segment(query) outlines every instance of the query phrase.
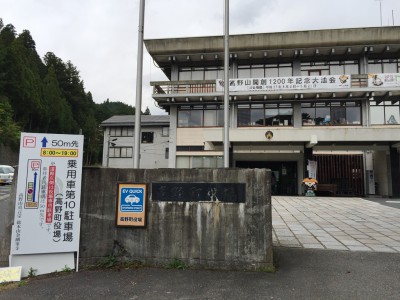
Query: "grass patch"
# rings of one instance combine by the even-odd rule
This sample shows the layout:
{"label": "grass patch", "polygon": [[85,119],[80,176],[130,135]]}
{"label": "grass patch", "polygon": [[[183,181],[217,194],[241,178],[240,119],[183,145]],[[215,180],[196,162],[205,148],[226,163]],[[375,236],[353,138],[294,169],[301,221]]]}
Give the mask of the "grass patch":
{"label": "grass patch", "polygon": [[175,258],[175,259],[171,261],[171,262],[167,264],[166,268],[169,269],[175,269],[184,270],[188,268],[188,264],[187,266],[182,260]]}
{"label": "grass patch", "polygon": [[258,269],[260,272],[271,273],[275,273],[277,270],[273,264],[272,266],[268,266],[262,267]]}

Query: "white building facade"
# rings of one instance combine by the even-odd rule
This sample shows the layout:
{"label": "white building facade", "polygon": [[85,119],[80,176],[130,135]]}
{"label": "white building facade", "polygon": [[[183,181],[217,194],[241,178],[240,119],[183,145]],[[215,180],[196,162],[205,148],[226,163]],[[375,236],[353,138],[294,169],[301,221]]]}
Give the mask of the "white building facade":
{"label": "white building facade", "polygon": [[[114,168],[133,168],[134,135],[135,115],[117,115],[105,120],[101,125],[104,129],[103,153],[102,166]],[[170,140],[169,133],[169,115],[156,116],[148,115],[141,115],[140,158],[140,168],[168,168]]]}
{"label": "white building facade", "polygon": [[[398,149],[400,145],[400,27],[388,27],[306,31],[241,35],[230,36],[230,102],[229,113],[230,167],[259,168],[271,168],[278,182],[273,192],[277,194],[294,195],[303,194],[302,179],[308,175],[307,169],[310,164],[317,164],[317,180],[328,192],[340,195],[358,195],[375,194],[400,197],[400,169]],[[223,36],[146,40],[145,44],[150,55],[170,80],[153,83],[153,97],[170,115],[168,168],[223,168],[223,128],[224,124],[223,101],[224,83]]]}

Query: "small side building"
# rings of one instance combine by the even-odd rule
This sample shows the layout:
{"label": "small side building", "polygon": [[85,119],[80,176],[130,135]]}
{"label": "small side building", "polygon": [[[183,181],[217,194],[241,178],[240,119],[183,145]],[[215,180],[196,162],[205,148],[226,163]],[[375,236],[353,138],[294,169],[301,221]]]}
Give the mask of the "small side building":
{"label": "small side building", "polygon": [[[104,129],[103,152],[102,166],[116,168],[133,168],[134,135],[135,115],[116,115],[102,122],[101,125]],[[141,115],[140,158],[140,168],[164,168],[168,167],[169,149],[170,138],[169,137],[169,131],[170,117],[167,115]]]}

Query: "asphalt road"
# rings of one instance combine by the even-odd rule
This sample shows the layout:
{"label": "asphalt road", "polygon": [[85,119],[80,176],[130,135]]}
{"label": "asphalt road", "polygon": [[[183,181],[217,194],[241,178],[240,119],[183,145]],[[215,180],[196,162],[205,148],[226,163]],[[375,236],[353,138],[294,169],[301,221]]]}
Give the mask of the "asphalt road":
{"label": "asphalt road", "polygon": [[302,299],[400,299],[400,254],[394,253],[378,253],[285,248],[276,248],[274,252],[278,269],[276,273],[229,271],[189,270],[145,268],[134,269],[83,271],[59,275],[44,276],[35,278],[18,287],[0,292],[0,299],[158,299]]}
{"label": "asphalt road", "polygon": [[[9,210],[9,204],[4,200],[8,199],[9,196],[10,198],[11,186],[12,185],[0,185],[0,220],[3,220],[1,222],[5,220]],[[0,228],[0,232],[1,230],[3,228]]]}

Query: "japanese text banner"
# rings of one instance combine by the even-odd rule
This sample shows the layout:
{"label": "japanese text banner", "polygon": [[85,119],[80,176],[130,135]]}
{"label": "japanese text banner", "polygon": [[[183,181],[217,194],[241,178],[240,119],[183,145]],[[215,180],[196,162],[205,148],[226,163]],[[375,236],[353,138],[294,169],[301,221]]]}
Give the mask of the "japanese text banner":
{"label": "japanese text banner", "polygon": [[[273,91],[296,90],[328,89],[349,88],[351,87],[351,75],[327,75],[325,76],[304,76],[282,77],[254,78],[247,78],[229,79],[229,90],[233,92],[248,91]],[[216,91],[221,93],[224,89],[224,80],[220,79],[216,79]]]}

